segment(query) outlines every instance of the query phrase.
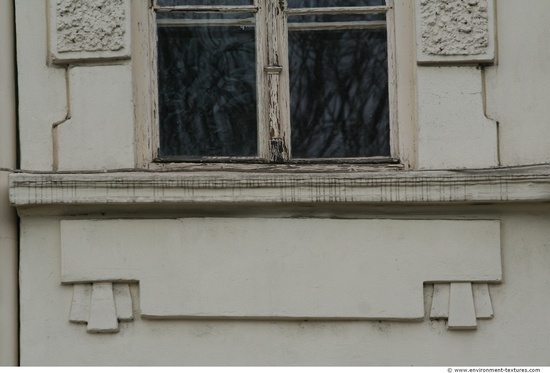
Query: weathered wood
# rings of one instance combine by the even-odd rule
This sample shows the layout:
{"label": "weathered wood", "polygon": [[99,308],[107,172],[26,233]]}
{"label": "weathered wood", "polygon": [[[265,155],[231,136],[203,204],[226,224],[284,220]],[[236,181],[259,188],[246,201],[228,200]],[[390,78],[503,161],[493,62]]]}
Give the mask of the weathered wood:
{"label": "weathered wood", "polygon": [[154,6],[153,8],[156,12],[160,13],[175,12],[184,12],[211,13],[255,13],[258,11],[258,7],[253,5],[248,6],[246,5],[239,6],[219,5],[181,5],[177,6]]}
{"label": "weathered wood", "polygon": [[282,139],[278,138],[274,138],[270,140],[270,161],[275,163],[279,163],[284,162],[285,158],[285,153],[286,153]]}
{"label": "weathered wood", "polygon": [[267,76],[267,80],[269,96],[268,111],[269,139],[270,161],[277,162],[282,162],[289,159],[289,154],[287,150],[290,147],[288,142],[289,138],[284,134],[289,132],[286,110],[287,110],[285,103],[287,93],[283,88],[282,80],[288,75],[288,66],[284,66],[287,62],[284,40],[286,39],[285,22],[285,17],[279,2],[269,1],[267,5],[267,50],[268,64],[265,69]]}
{"label": "weathered wood", "polygon": [[[10,174],[10,200],[12,205],[20,207],[58,204],[77,205],[83,204],[150,203],[217,203],[221,202],[240,203],[324,203],[329,202],[402,204],[431,203],[454,204],[532,202],[550,201],[550,170],[548,166],[534,168],[481,170],[477,171],[397,171],[382,167],[383,172],[372,172],[376,169],[371,165],[321,165],[208,165],[197,165],[194,172],[130,172],[83,174]],[[231,172],[225,171],[232,166],[239,171]]]}
{"label": "weathered wood", "polygon": [[373,13],[385,13],[392,8],[388,6],[352,6],[350,7],[327,7],[305,8],[290,8],[285,10],[287,15],[302,15],[325,14],[351,14],[362,13],[366,14]]}
{"label": "weathered wood", "polygon": [[238,19],[164,19],[160,18],[162,19],[157,19],[157,26],[180,27],[212,26],[254,26],[255,22],[254,18]]}
{"label": "weathered wood", "polygon": [[393,0],[387,0],[387,2],[389,9],[386,15],[387,31],[387,42],[388,64],[388,81],[389,116],[390,138],[390,153],[393,159],[400,159],[399,148],[399,135],[398,126],[399,120],[398,116],[397,87],[397,75],[396,52],[396,29],[397,25],[395,21],[395,14],[393,4]]}

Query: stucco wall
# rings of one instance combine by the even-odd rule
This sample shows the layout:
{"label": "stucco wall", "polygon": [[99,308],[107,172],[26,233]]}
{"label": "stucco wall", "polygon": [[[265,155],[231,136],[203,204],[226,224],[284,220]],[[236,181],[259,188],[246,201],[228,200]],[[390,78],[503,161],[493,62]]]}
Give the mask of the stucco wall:
{"label": "stucco wall", "polygon": [[[550,250],[550,236],[546,228],[550,222],[548,209],[522,205],[505,208],[478,207],[448,209],[444,216],[436,209],[386,210],[392,215],[426,218],[434,217],[451,218],[501,219],[503,269],[504,277],[502,284],[489,286],[495,314],[493,319],[480,321],[477,331],[448,331],[444,321],[434,321],[426,317],[422,322],[358,321],[220,321],[182,320],[177,321],[142,319],[136,307],[134,321],[120,323],[119,334],[88,334],[85,325],[68,323],[73,288],[67,285],[61,286],[59,222],[57,218],[39,217],[26,217],[23,222],[23,245],[21,253],[22,327],[22,364],[27,365],[152,365],[159,364],[196,365],[470,365],[548,365],[547,337],[550,332],[547,315]],[[431,306],[432,285],[426,285],[426,314]],[[134,294],[138,293],[136,284]]]}
{"label": "stucco wall", "polygon": [[0,56],[0,347],[0,365],[16,365],[18,361],[18,331],[17,270],[18,266],[17,249],[17,221],[15,210],[10,205],[8,195],[8,177],[10,170],[17,166],[16,123],[16,96],[15,59],[14,8],[12,2],[0,2],[0,48],[2,52]]}
{"label": "stucco wall", "polygon": [[[116,17],[102,20],[112,25],[118,39],[103,49],[65,47],[53,34],[60,14],[55,2],[16,0],[16,10],[21,168],[28,171],[60,171],[53,174],[19,174],[11,176],[11,201],[21,216],[20,299],[21,335],[21,365],[130,365],[134,364],[225,365],[549,365],[547,353],[550,249],[549,230],[550,170],[544,165],[550,158],[550,147],[546,145],[550,107],[544,103],[550,84],[549,51],[541,47],[550,36],[544,15],[550,11],[548,0],[499,0],[489,13],[487,41],[491,46],[480,55],[422,54],[421,38],[412,31],[422,17],[409,0],[396,0],[396,102],[398,146],[402,165],[302,167],[242,165],[176,165],[173,175],[162,171],[175,165],[150,164],[152,119],[147,1],[118,1]],[[470,237],[458,221],[493,221],[470,249],[474,254],[497,248],[481,278],[461,278],[467,269],[447,263],[439,268],[454,275],[452,279],[425,279],[424,296],[413,300],[424,303],[424,315],[387,318],[350,309],[351,320],[344,321],[347,312],[333,314],[303,297],[308,313],[286,321],[284,309],[262,313],[250,298],[247,313],[235,316],[222,309],[214,314],[184,311],[159,318],[142,316],[141,280],[119,262],[142,254],[163,257],[166,244],[179,237],[176,227],[166,240],[166,226],[177,226],[176,218],[231,218],[233,223],[267,218],[292,219],[292,224],[313,224],[317,221],[335,254],[340,240],[344,249],[370,241],[352,231],[344,235],[338,227],[343,219],[391,219],[397,221],[395,236],[372,239],[382,247],[389,242],[408,242],[401,229],[418,223],[417,237],[429,237],[437,223]],[[453,320],[431,318],[433,282],[452,283],[488,282],[493,315],[478,315],[481,303],[474,304],[475,293],[460,297],[466,306],[459,308],[459,330],[449,330]],[[118,259],[86,273],[87,277],[68,277],[67,242],[76,243],[81,236],[89,239],[78,248],[93,253],[94,242],[102,242],[103,260]],[[305,280],[322,276],[317,267],[307,265],[306,249],[312,251],[310,237],[288,227],[286,219],[276,230],[286,244],[283,256],[300,258]],[[380,277],[346,272],[322,284],[348,301],[341,283],[368,282],[374,299],[401,304]],[[130,284],[134,320],[118,322],[114,310],[111,282]],[[111,299],[73,304],[74,282],[99,283]],[[370,247],[390,268],[420,268],[433,262],[420,254],[402,262],[376,247]],[[136,241],[131,229],[134,219],[148,219],[149,246]],[[98,224],[63,224],[59,221],[111,219],[98,232],[112,232],[104,236],[85,236]],[[281,286],[276,273],[254,274],[278,291],[294,288]],[[103,325],[87,332],[91,320],[74,316],[71,309],[81,307]],[[410,240],[411,249],[437,254],[437,243]],[[222,270],[224,261],[238,267],[229,248],[213,260]],[[218,226],[205,224],[190,241],[208,242],[208,233]],[[177,268],[177,259],[166,266],[145,269],[152,275]],[[227,239],[235,248],[244,235],[228,233]],[[276,252],[275,238],[262,251]],[[118,278],[104,274],[125,267]],[[277,265],[295,264],[282,257]],[[316,258],[318,264],[329,265],[328,259]],[[462,240],[455,239],[449,247],[461,246]],[[249,281],[240,274],[230,281]],[[80,288],[85,299],[91,288]],[[171,283],[161,292],[179,287]],[[196,289],[215,291],[203,284]],[[246,274],[247,262],[238,263]],[[526,166],[509,170],[500,166]],[[148,296],[149,306],[156,299]]]}

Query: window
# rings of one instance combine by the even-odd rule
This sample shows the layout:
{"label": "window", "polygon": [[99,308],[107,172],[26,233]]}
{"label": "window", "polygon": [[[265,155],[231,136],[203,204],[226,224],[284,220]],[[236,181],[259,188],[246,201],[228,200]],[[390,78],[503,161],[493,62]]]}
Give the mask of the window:
{"label": "window", "polygon": [[205,161],[227,160],[282,162],[348,161],[391,160],[390,140],[391,52],[387,47],[392,8],[390,0],[156,0],[153,8],[156,20],[158,112],[157,150],[156,159],[167,161]]}

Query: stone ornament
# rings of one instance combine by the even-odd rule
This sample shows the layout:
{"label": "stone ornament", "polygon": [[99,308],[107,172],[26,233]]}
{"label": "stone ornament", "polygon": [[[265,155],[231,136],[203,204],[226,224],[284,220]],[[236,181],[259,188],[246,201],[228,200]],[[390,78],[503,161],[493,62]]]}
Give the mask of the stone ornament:
{"label": "stone ornament", "polygon": [[130,0],[50,0],[49,10],[50,14],[50,58],[53,63],[65,63],[83,60],[98,60],[125,59],[130,57]]}
{"label": "stone ornament", "polygon": [[449,284],[439,283],[434,285],[431,310],[430,311],[430,319],[446,319],[448,329],[462,330],[471,329],[477,329],[477,319],[489,319],[493,317],[493,309],[489,291],[489,287],[487,283],[475,284],[467,282],[454,282]]}
{"label": "stone ornament", "polygon": [[416,0],[416,16],[417,58],[419,63],[493,63],[495,58],[494,7],[494,0]]}
{"label": "stone ornament", "polygon": [[69,320],[73,323],[82,323],[87,324],[87,333],[117,333],[119,330],[119,321],[129,321],[133,320],[133,313],[132,300],[129,285],[125,283],[98,282],[91,284],[74,284],[73,297]]}

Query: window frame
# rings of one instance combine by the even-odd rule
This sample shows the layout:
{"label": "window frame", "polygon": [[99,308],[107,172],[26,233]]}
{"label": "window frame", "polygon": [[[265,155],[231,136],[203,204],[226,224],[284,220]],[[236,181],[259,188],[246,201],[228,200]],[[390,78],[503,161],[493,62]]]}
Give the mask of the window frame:
{"label": "window frame", "polygon": [[[207,163],[252,163],[321,164],[394,164],[399,162],[399,142],[397,130],[397,99],[396,84],[397,80],[395,36],[395,11],[394,0],[386,0],[386,6],[350,7],[331,7],[331,12],[326,12],[326,8],[288,8],[286,0],[281,5],[275,0],[253,0],[254,5],[234,6],[200,6],[188,5],[173,7],[157,7],[154,0],[148,0],[149,42],[150,85],[146,87],[150,93],[151,126],[145,135],[137,139],[140,144],[148,142],[147,148],[138,161],[144,166],[190,163],[202,164]],[[236,12],[244,11],[256,14],[256,56],[258,139],[258,152],[256,157],[231,157],[227,156],[215,157],[159,157],[160,133],[158,109],[157,58],[157,36],[156,15],[160,8],[166,10],[170,8],[176,10],[195,10],[212,13],[220,10]],[[382,9],[386,16],[388,62],[389,130],[390,156],[383,156],[352,158],[312,158],[306,159],[292,158],[286,149],[290,148],[290,128],[289,107],[290,99],[288,79],[288,31],[287,16],[325,13],[365,13],[365,7],[371,13],[380,13]],[[269,106],[271,95],[275,95],[279,107]],[[274,150],[283,150],[281,156],[274,156]],[[277,8],[284,5],[284,12],[278,12]],[[269,35],[273,38],[270,43],[266,43]],[[270,132],[275,134],[275,139],[270,138]],[[270,122],[270,116],[278,119]],[[268,36],[263,32],[269,29]]]}

